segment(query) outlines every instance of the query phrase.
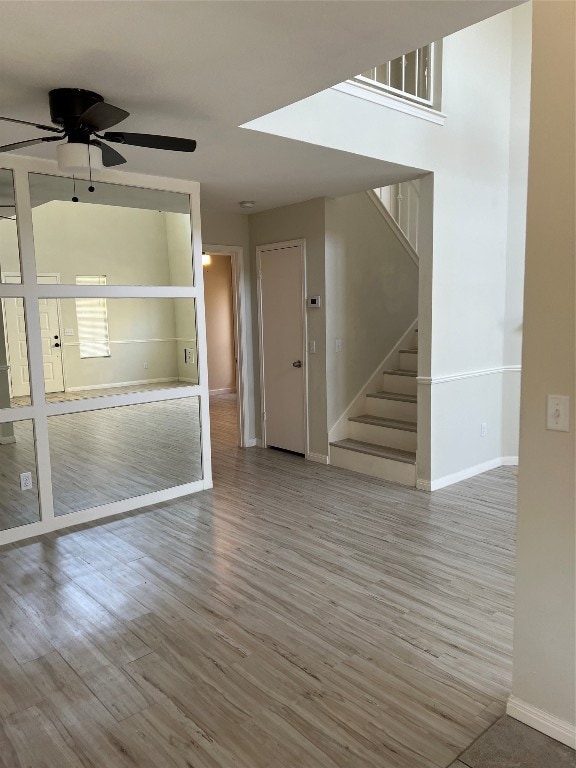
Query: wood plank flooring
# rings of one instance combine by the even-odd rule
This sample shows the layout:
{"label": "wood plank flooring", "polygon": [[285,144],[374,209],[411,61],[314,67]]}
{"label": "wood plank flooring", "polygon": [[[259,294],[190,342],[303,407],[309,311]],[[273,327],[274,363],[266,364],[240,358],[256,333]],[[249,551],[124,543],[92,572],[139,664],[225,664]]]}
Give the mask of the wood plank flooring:
{"label": "wood plank flooring", "polygon": [[234,397],[213,400],[214,490],[100,523],[81,527],[0,549],[0,768],[445,768],[483,731],[502,714],[510,687],[515,473],[506,467],[430,495],[270,450],[235,448]]}

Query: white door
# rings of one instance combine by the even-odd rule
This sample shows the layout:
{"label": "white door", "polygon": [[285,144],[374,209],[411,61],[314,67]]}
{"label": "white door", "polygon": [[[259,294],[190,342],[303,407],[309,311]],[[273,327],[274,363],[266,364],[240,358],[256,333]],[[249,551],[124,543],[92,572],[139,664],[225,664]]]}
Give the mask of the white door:
{"label": "white door", "polygon": [[[8,358],[10,369],[11,392],[13,397],[28,396],[30,391],[24,309],[24,304],[21,298],[5,299],[5,324]],[[57,299],[39,299],[39,307],[45,384],[47,393],[64,391],[61,338],[58,305]],[[57,275],[38,275],[38,282],[44,284],[59,283]],[[19,275],[5,275],[5,283],[20,283]]]}
{"label": "white door", "polygon": [[306,450],[306,400],[304,306],[304,253],[303,244],[272,245],[258,248],[261,367],[262,396],[264,413],[263,424],[263,438],[266,445],[304,454]]}

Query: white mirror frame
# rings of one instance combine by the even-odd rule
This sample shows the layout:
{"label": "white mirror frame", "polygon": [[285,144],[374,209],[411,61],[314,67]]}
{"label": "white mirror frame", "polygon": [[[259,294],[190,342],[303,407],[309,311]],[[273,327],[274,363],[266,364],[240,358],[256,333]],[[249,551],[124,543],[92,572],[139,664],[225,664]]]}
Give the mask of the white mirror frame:
{"label": "white mirror frame", "polygon": [[[68,174],[60,172],[54,161],[3,155],[0,164],[0,169],[13,171],[16,200],[18,234],[20,250],[22,284],[0,284],[0,298],[24,298],[26,302],[29,365],[32,405],[0,410],[0,423],[34,419],[36,439],[37,473],[41,520],[0,532],[0,546],[48,532],[111,516],[197,492],[212,487],[208,374],[202,260],[199,256],[202,252],[200,221],[200,186],[197,182],[156,177],[109,169],[98,172],[95,181],[185,194],[189,195],[192,227],[192,242],[194,286],[177,287],[40,285],[37,281],[28,173],[37,173],[70,178]],[[191,298],[196,300],[197,352],[199,384],[176,388],[103,396],[57,403],[46,403],[38,303],[39,298],[66,298],[91,297],[96,295],[108,298]],[[137,404],[191,397],[200,396],[201,450],[203,479],[196,481],[59,516],[54,516],[54,509],[48,434],[48,417],[53,416]],[[88,176],[80,174],[75,178],[88,181]]]}

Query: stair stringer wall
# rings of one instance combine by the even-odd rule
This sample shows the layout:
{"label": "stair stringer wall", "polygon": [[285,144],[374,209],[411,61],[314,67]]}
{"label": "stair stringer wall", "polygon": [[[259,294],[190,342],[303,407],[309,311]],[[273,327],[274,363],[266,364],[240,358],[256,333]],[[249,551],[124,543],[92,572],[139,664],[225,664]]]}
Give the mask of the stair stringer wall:
{"label": "stair stringer wall", "polygon": [[360,415],[365,412],[365,398],[368,393],[382,389],[382,374],[384,370],[398,368],[398,351],[409,346],[418,324],[417,316],[404,333],[376,368],[351,401],[333,426],[329,429],[329,443],[344,439],[349,435],[349,418]]}

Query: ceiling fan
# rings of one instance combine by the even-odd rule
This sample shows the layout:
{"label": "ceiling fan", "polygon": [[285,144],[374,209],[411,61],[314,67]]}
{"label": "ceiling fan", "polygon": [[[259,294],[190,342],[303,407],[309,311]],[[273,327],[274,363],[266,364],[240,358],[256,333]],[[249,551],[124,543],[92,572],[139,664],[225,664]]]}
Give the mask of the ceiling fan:
{"label": "ceiling fan", "polygon": [[0,120],[32,126],[55,135],[43,136],[6,145],[0,147],[0,153],[48,142],[66,141],[57,148],[59,169],[69,171],[80,171],[120,165],[126,162],[125,158],[106,142],[157,149],[185,152],[193,152],[196,148],[196,140],[166,136],[106,130],[126,119],[130,113],[104,101],[102,96],[94,92],[81,89],[62,88],[49,91],[49,104],[52,126],[1,116]]}

